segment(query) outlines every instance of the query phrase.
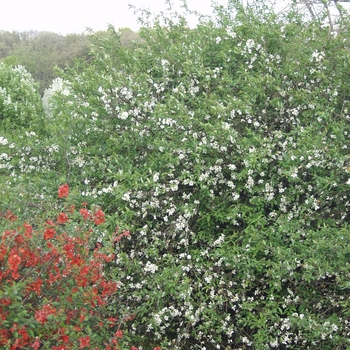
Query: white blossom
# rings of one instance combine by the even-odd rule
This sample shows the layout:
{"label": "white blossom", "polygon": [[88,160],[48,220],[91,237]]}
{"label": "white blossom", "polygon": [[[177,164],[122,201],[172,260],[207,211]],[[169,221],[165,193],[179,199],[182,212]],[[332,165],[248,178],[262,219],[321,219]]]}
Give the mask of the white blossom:
{"label": "white blossom", "polygon": [[154,273],[158,270],[158,266],[148,261],[145,267],[144,266],[144,271],[147,272]]}

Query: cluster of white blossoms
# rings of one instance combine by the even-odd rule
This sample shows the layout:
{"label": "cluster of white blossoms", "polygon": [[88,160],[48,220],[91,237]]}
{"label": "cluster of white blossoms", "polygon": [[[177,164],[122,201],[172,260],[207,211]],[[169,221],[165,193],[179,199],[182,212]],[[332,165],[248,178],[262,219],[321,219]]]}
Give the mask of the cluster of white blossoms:
{"label": "cluster of white blossoms", "polygon": [[158,266],[148,261],[144,267],[144,271],[147,272],[154,273],[158,270]]}
{"label": "cluster of white blossoms", "polygon": [[321,62],[323,59],[325,55],[325,52],[321,51],[315,50],[312,54],[310,61]]}
{"label": "cluster of white blossoms", "polygon": [[64,96],[69,96],[72,92],[70,84],[68,81],[66,81],[59,77],[56,77],[52,82],[51,86],[47,89],[45,89],[42,99],[42,101],[46,117],[51,118],[53,118],[53,112],[56,107],[57,102],[54,97],[58,94],[62,94]]}
{"label": "cluster of white blossoms", "polygon": [[5,137],[1,136],[0,137],[0,145],[8,145],[8,141]]}

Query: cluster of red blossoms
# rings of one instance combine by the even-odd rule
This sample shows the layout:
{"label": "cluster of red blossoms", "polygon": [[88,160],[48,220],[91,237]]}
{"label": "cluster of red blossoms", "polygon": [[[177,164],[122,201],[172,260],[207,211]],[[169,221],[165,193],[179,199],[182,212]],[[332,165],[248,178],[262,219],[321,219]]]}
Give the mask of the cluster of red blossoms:
{"label": "cluster of red blossoms", "polygon": [[[75,348],[84,349],[102,349],[111,350],[120,349],[123,336],[122,327],[127,317],[123,315],[110,317],[109,304],[118,289],[118,282],[105,278],[104,267],[115,258],[113,251],[113,242],[119,241],[122,237],[130,235],[128,231],[116,232],[109,247],[98,245],[91,249],[91,235],[94,225],[101,225],[105,220],[105,215],[99,207],[88,211],[87,204],[83,203],[82,208],[77,212],[74,206],[65,203],[62,211],[58,212],[54,219],[34,227],[27,223],[19,224],[15,215],[9,211],[0,215],[0,219],[8,228],[1,233],[0,250],[0,347],[14,350],[23,348],[63,350]],[[69,198],[69,185],[59,186],[58,198]],[[161,350],[158,346],[153,350]],[[138,350],[135,346],[131,350]]]}

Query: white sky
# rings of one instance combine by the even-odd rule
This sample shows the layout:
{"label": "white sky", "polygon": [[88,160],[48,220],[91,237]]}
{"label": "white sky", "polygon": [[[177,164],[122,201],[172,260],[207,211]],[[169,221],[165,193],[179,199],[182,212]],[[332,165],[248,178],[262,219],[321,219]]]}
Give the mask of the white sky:
{"label": "white sky", "polygon": [[[144,8],[148,8],[153,12],[157,13],[166,9],[165,0],[58,0],[0,0],[0,30],[15,31],[25,31],[29,30],[50,31],[63,34],[71,33],[75,32],[80,33],[85,31],[86,27],[96,30],[105,30],[110,23],[117,28],[128,27],[134,30],[138,30],[137,17],[132,9],[129,9],[129,4]],[[187,0],[189,8],[199,11],[204,14],[210,14],[211,10],[210,4],[212,0]],[[227,0],[218,0],[217,2],[222,4],[227,3]],[[174,3],[179,3],[178,0],[173,0]]]}
{"label": "white sky", "polygon": [[[165,0],[0,0],[0,30],[15,31],[26,31],[30,30],[45,31],[50,31],[63,34],[72,33],[83,33],[87,27],[95,31],[100,30],[106,30],[109,23],[118,28],[128,27],[134,30],[138,30],[139,26],[137,22],[137,17],[132,9],[129,9],[129,3],[139,8],[147,8],[156,13],[166,9]],[[188,7],[192,10],[196,10],[204,14],[211,14],[211,0],[187,0]],[[277,0],[279,10],[283,9],[291,0]],[[221,4],[227,4],[227,0],[216,0],[215,2]],[[173,3],[180,4],[180,0],[172,0]],[[194,25],[196,23],[190,20],[190,24]]]}

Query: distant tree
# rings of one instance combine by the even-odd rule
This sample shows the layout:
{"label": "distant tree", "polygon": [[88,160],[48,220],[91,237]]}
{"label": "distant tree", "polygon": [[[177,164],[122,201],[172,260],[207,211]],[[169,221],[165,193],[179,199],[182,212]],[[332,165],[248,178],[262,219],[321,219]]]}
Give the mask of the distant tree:
{"label": "distant tree", "polygon": [[71,64],[76,58],[87,57],[89,50],[89,41],[86,35],[80,34],[70,34],[65,36],[51,32],[25,32],[20,34],[21,40],[12,51],[11,55],[5,59],[5,62],[19,64],[23,65],[32,74],[34,79],[40,83],[39,91],[42,95],[44,90],[49,87],[53,79],[57,77],[55,67],[63,68]]}
{"label": "distant tree", "polygon": [[344,20],[344,17],[350,14],[348,12],[342,5],[349,2],[349,0],[342,1],[336,0],[297,0],[292,2],[293,4],[297,6],[300,12],[305,12],[309,14],[313,21],[317,21],[323,24],[328,24],[332,32],[339,29],[338,23],[340,19]]}
{"label": "distant tree", "polygon": [[10,55],[11,55],[12,52],[14,48],[20,41],[20,37],[19,33],[15,32],[4,31],[0,31],[0,60]]}
{"label": "distant tree", "polygon": [[135,32],[129,28],[120,28],[117,30],[111,27],[107,30],[100,30],[95,32],[91,32],[89,36],[90,43],[95,43],[97,38],[102,41],[109,40],[113,39],[113,38],[117,40],[121,46],[127,47],[131,47],[135,44],[139,44],[144,41],[141,37],[138,32]]}
{"label": "distant tree", "polygon": [[139,34],[139,33],[133,31],[129,28],[120,28],[118,32],[120,36],[120,41],[122,46],[131,46],[135,43],[140,43],[143,41]]}

